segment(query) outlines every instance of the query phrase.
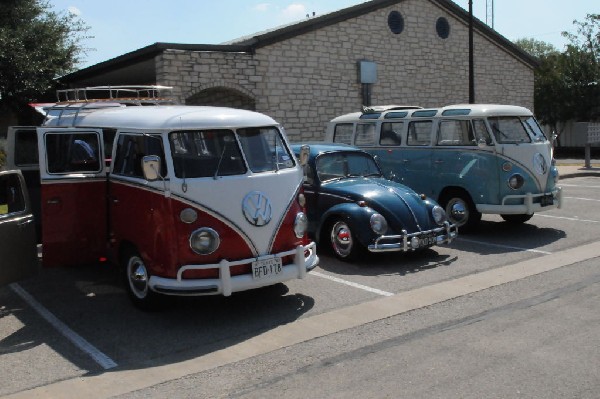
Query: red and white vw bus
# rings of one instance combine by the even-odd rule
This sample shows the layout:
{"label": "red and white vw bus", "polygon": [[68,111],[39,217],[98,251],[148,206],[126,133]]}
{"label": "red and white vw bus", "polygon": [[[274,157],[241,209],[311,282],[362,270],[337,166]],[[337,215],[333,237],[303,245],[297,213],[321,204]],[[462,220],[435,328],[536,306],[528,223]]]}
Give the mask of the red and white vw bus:
{"label": "red and white vw bus", "polygon": [[[134,303],[141,307],[152,305],[160,294],[177,295],[225,295],[303,277],[318,264],[315,244],[307,239],[301,166],[290,150],[282,127],[270,117],[254,112],[229,108],[170,105],[142,106],[139,86],[125,101],[113,98],[97,101],[76,99],[46,107],[47,119],[42,127],[11,128],[8,137],[8,166],[22,169],[24,174],[39,169],[43,265],[48,266],[83,264],[107,257],[122,265],[128,291]],[[20,149],[26,150],[31,139],[36,139],[40,166],[31,164],[38,157],[20,154]]]}

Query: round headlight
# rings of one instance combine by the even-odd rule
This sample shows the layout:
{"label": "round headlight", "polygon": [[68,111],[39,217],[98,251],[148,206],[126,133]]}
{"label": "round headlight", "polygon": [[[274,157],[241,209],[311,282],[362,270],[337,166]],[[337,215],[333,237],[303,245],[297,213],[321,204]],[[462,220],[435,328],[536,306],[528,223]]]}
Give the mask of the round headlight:
{"label": "round headlight", "polygon": [[370,218],[370,225],[373,231],[377,234],[382,235],[386,233],[388,228],[388,225],[386,220],[381,214],[375,213]]}
{"label": "round headlight", "polygon": [[294,231],[297,238],[301,238],[305,235],[308,223],[308,220],[306,216],[303,212],[299,212],[296,216],[294,224]]}
{"label": "round headlight", "polygon": [[524,183],[524,179],[520,174],[516,173],[511,176],[508,181],[508,185],[511,189],[516,190],[522,187]]}
{"label": "round headlight", "polygon": [[190,246],[193,251],[198,254],[203,255],[207,255],[212,253],[219,247],[220,243],[220,239],[218,233],[214,230],[210,228],[205,227],[197,230],[192,233],[190,237]]}
{"label": "round headlight", "polygon": [[432,208],[432,216],[434,220],[438,225],[442,225],[446,220],[446,214],[443,208],[437,205]]}

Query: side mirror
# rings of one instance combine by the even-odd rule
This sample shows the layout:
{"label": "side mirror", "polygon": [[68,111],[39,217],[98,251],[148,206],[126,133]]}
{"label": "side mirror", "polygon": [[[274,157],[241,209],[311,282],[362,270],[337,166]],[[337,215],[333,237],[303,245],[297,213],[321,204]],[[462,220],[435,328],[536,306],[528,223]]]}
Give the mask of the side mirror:
{"label": "side mirror", "polygon": [[479,138],[477,142],[478,147],[483,148],[488,146],[488,144],[485,138]]}
{"label": "side mirror", "polygon": [[299,157],[299,162],[301,166],[305,166],[307,164],[309,156],[310,151],[310,147],[307,145],[302,145],[300,150]]}
{"label": "side mirror", "polygon": [[150,155],[142,157],[142,168],[145,179],[149,181],[155,181],[163,177],[160,176],[161,162],[160,157],[156,155]]}

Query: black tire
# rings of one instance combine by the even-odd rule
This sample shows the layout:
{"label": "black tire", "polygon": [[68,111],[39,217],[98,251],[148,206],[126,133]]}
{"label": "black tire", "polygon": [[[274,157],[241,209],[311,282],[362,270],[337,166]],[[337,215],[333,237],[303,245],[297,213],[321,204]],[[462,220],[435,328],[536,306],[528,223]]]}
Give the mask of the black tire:
{"label": "black tire", "polygon": [[151,290],[149,286],[149,282],[150,276],[142,258],[135,250],[131,249],[124,252],[121,261],[124,277],[126,290],[130,299],[136,307],[142,310],[149,311],[157,309],[159,294]]}
{"label": "black tire", "polygon": [[529,215],[530,214],[501,214],[502,219],[507,222],[511,224],[522,224],[530,220],[533,216],[533,214]]}
{"label": "black tire", "polygon": [[334,254],[338,259],[349,262],[357,259],[361,255],[362,251],[361,245],[357,240],[355,235],[352,231],[350,225],[343,219],[340,218],[333,221],[329,226],[329,242]]}
{"label": "black tire", "polygon": [[446,212],[449,222],[459,227],[459,231],[467,232],[475,230],[479,224],[482,215],[477,210],[469,194],[463,191],[455,190],[447,193],[440,199],[440,203]]}

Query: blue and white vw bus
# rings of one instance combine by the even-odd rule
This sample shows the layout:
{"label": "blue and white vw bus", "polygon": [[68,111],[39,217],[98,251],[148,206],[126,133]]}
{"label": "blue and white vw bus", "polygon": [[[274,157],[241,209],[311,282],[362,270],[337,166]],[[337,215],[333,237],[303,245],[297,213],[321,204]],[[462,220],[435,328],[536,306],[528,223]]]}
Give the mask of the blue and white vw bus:
{"label": "blue and white vw bus", "polygon": [[530,110],[517,106],[482,104],[468,104],[429,109],[415,107],[387,106],[366,108],[361,111],[337,117],[328,124],[325,141],[353,144],[369,152],[377,157],[383,170],[389,177],[437,200],[445,209],[451,222],[466,231],[475,227],[483,214],[500,214],[507,222],[520,223],[528,221],[534,213],[562,207],[562,190],[557,185],[559,174],[554,162],[551,143],[544,134]]}

